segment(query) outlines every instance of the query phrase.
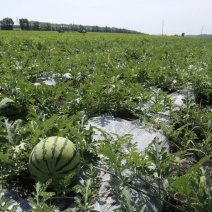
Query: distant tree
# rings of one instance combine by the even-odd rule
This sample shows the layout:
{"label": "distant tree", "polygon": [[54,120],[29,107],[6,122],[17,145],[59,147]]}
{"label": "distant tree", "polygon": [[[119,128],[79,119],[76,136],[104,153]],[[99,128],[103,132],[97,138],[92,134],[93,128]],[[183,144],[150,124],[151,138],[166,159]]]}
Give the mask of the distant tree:
{"label": "distant tree", "polygon": [[52,27],[51,28],[51,23],[46,23],[46,31],[51,31]]}
{"label": "distant tree", "polygon": [[78,27],[78,32],[82,33],[86,33],[86,30],[84,26],[80,25]]}
{"label": "distant tree", "polygon": [[19,19],[20,28],[23,30],[29,30],[29,23],[28,19],[27,19],[21,18],[23,19]]}
{"label": "distant tree", "polygon": [[92,32],[99,32],[99,27],[97,26],[92,26]]}
{"label": "distant tree", "polygon": [[181,36],[184,37],[185,35],[185,33],[182,33]]}
{"label": "distant tree", "polygon": [[111,32],[111,28],[110,28],[106,26],[106,27],[103,28],[103,31],[106,32]]}
{"label": "distant tree", "polygon": [[70,27],[70,31],[77,31],[78,29],[77,25],[75,24],[71,24]]}
{"label": "distant tree", "polygon": [[51,31],[52,27],[51,28],[51,23],[45,22],[40,22],[39,26],[39,30],[46,31]]}
{"label": "distant tree", "polygon": [[4,30],[13,30],[13,27],[14,23],[12,19],[7,17],[8,18],[4,18],[1,22],[1,29]]}
{"label": "distant tree", "polygon": [[[23,30],[50,31],[72,31],[84,33],[89,32],[99,32],[118,33],[127,33],[140,34],[140,32],[133,31],[131,30],[123,29],[112,27],[104,26],[106,27],[94,26],[88,26],[73,24],[59,24],[44,22],[32,21],[28,21],[28,19],[24,18],[20,19],[19,18],[20,28]],[[7,18],[0,21],[2,30],[3,29],[13,29],[13,25],[14,23],[11,18]]]}
{"label": "distant tree", "polygon": [[29,25],[30,23],[30,30],[40,30],[40,22],[36,21],[30,21]]}

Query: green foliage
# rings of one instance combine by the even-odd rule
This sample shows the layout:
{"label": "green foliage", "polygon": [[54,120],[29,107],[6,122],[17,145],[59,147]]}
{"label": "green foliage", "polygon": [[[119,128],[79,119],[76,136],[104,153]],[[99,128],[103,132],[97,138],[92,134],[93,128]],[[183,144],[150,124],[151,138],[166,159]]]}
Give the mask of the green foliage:
{"label": "green foliage", "polygon": [[4,19],[0,21],[1,23],[1,30],[13,30],[13,27],[14,23],[12,19],[7,17],[8,18],[4,18]]}
{"label": "green foliage", "polygon": [[89,210],[95,201],[98,196],[97,188],[100,186],[101,179],[100,178],[98,175],[98,171],[94,169],[95,168],[91,165],[90,164],[88,168],[86,171],[86,176],[87,178],[82,185],[77,185],[73,188],[76,192],[77,194],[74,199],[75,199],[75,202],[80,210],[84,212],[89,211]]}
{"label": "green foliage", "polygon": [[[51,211],[54,207],[49,203],[55,198],[67,198],[74,199],[80,210],[88,210],[98,196],[97,192],[100,181],[99,174],[102,170],[99,161],[110,168],[108,174],[120,181],[120,187],[112,192],[121,206],[120,211],[134,210],[145,211],[145,206],[136,204],[139,196],[134,196],[135,192],[142,195],[143,190],[139,189],[133,182],[141,182],[154,191],[148,194],[178,210],[197,211],[211,211],[211,164],[212,135],[211,120],[212,116],[211,105],[211,76],[212,39],[146,36],[142,35],[89,33],[84,36],[78,33],[32,32],[7,32],[1,31],[0,46],[0,100],[8,98],[15,102],[15,108],[21,108],[19,112],[20,116],[16,117],[7,111],[12,119],[0,112],[0,178],[4,180],[28,171],[27,166],[29,156],[33,148],[40,140],[50,136],[59,136],[66,137],[76,144],[81,156],[83,169],[87,170],[85,184],[74,187],[75,195],[71,197],[69,193],[73,191],[70,181],[71,176],[67,176],[57,189],[55,194],[49,192],[48,184],[36,186],[34,197],[32,201],[36,211]],[[91,127],[84,128],[89,118],[99,115],[108,113],[118,117],[130,120],[138,119],[148,126],[156,126],[164,131],[169,138],[170,146],[170,155],[156,138],[143,153],[137,152],[137,146],[130,143],[131,135],[126,135],[122,137],[116,135],[112,138],[102,131],[105,139],[96,141],[92,139],[98,129]],[[187,90],[182,106],[178,108],[168,94],[182,89]],[[157,122],[157,118],[166,111],[170,112],[170,127]],[[56,85],[47,85],[45,80],[54,80]],[[175,207],[165,195],[179,203]],[[124,176],[126,170],[130,172],[130,176]],[[170,182],[167,188],[163,185],[166,181]],[[33,22],[33,27],[38,28],[37,22]],[[28,21],[22,20],[26,27]],[[63,77],[68,73],[70,78]],[[186,166],[190,161],[192,165]],[[6,208],[7,203],[1,207]]]}
{"label": "green foliage", "polygon": [[19,18],[20,28],[23,30],[29,30],[29,23],[28,19],[21,18],[20,20]]}
{"label": "green foliage", "polygon": [[141,204],[138,202],[139,200],[138,198],[134,197],[130,189],[126,187],[125,186],[121,193],[119,199],[119,200],[121,204],[121,209],[115,210],[121,212],[135,211],[146,212],[147,210],[147,208],[145,204]]}
{"label": "green foliage", "polygon": [[33,211],[38,212],[46,211],[48,212],[53,211],[57,208],[53,205],[49,204],[46,203],[46,201],[52,198],[55,194],[54,192],[46,192],[47,187],[48,187],[51,182],[50,181],[43,184],[37,182],[35,186],[35,192],[33,194],[35,198],[31,199],[30,202],[33,208]]}
{"label": "green foliage", "polygon": [[210,211],[211,209],[212,198],[211,183],[207,180],[209,180],[208,175],[202,165],[209,160],[209,157],[204,157],[200,162],[188,170],[185,175],[182,176],[175,180],[173,184],[169,188],[173,189],[176,194],[181,195],[184,199],[189,211]]}

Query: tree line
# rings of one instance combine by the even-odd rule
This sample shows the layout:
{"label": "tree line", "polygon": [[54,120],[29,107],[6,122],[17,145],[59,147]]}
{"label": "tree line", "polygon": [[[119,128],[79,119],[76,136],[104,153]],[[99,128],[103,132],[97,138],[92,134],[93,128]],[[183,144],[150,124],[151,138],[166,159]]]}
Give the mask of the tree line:
{"label": "tree line", "polygon": [[7,17],[0,21],[1,30],[12,30],[15,28],[19,28],[22,30],[44,31],[57,31],[62,32],[67,31],[67,32],[71,31],[86,32],[101,32],[120,33],[124,33],[139,34],[141,33],[133,30],[132,30],[110,27],[104,26],[106,27],[94,26],[88,26],[73,24],[58,24],[46,22],[30,21],[28,19],[24,18],[19,19],[19,25],[14,25],[14,20],[13,22],[12,18]]}

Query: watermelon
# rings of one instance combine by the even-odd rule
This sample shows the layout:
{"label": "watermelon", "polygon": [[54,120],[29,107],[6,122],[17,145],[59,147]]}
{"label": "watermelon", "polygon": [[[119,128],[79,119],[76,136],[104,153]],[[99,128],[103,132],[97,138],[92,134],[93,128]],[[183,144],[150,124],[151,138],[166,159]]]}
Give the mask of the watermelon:
{"label": "watermelon", "polygon": [[18,103],[13,100],[9,98],[6,97],[4,98],[0,101],[0,116],[3,116],[9,119],[13,120],[17,119],[22,118],[26,115],[26,109],[25,111],[24,106],[20,106]]}
{"label": "watermelon", "polygon": [[39,142],[33,149],[29,158],[29,171],[31,175],[35,180],[43,183],[51,179],[52,179],[53,184],[59,182],[59,180],[64,179],[66,176],[71,174],[73,177],[77,175],[80,169],[80,156],[75,146],[71,141],[66,138],[62,137],[53,136],[45,139]]}

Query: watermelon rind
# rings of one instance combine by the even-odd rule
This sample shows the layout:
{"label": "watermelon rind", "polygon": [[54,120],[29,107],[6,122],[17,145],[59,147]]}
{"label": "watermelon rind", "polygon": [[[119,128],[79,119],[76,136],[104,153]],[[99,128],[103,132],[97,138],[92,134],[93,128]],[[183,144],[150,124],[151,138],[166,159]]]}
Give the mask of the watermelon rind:
{"label": "watermelon rind", "polygon": [[35,180],[43,183],[51,179],[53,182],[57,182],[62,179],[66,177],[68,174],[72,174],[73,176],[77,175],[80,169],[80,156],[73,142],[72,142],[66,138],[62,137],[53,136],[45,139],[39,142],[33,149],[30,156],[29,161],[29,171],[31,175]]}

